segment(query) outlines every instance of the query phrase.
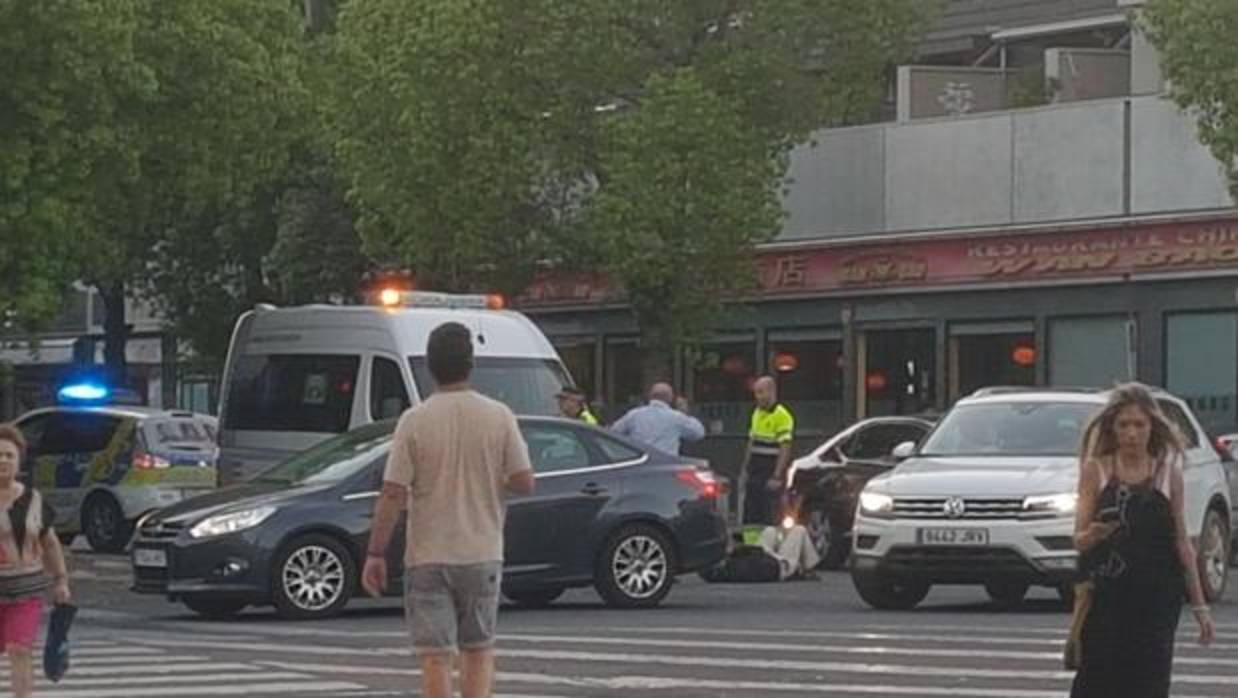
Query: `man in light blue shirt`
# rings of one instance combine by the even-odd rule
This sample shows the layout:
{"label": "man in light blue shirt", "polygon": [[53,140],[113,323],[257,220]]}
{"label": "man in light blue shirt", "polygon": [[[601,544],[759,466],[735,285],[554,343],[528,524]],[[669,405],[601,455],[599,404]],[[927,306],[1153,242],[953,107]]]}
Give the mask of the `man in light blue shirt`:
{"label": "man in light blue shirt", "polygon": [[[676,400],[671,385],[664,383],[656,383],[649,389],[649,404],[631,410],[611,426],[612,431],[670,454],[679,455],[681,440],[698,441],[705,437],[705,428],[699,420],[687,414],[687,401],[681,397]],[[676,407],[670,407],[673,399]]]}

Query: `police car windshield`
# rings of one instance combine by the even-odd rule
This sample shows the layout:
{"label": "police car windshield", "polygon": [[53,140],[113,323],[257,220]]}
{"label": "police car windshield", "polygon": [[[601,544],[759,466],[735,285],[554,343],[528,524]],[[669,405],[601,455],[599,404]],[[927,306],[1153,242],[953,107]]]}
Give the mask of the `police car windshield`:
{"label": "police car windshield", "polygon": [[1098,405],[1074,402],[1015,402],[961,405],[952,410],[929,436],[919,452],[923,456],[1072,456],[1078,453],[1083,429],[1091,417],[1099,409]]}
{"label": "police car windshield", "polygon": [[[556,395],[569,382],[561,365],[555,360],[532,358],[498,357],[475,357],[470,383],[479,392],[505,404],[516,414],[539,416],[555,416],[559,414]],[[423,399],[433,393],[436,387],[424,356],[410,357],[410,362],[419,393]]]}
{"label": "police car windshield", "polygon": [[259,475],[254,481],[287,485],[304,484],[322,484],[336,482],[349,477],[385,456],[394,428],[394,422],[387,421],[367,425],[330,439],[285,460]]}

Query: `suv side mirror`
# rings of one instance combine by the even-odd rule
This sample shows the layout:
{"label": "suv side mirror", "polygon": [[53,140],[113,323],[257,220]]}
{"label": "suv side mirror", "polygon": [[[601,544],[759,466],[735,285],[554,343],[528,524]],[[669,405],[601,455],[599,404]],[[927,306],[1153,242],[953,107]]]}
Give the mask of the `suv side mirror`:
{"label": "suv side mirror", "polygon": [[901,443],[892,450],[891,455],[895,461],[902,461],[914,455],[916,448],[916,443],[912,441],[908,441]]}

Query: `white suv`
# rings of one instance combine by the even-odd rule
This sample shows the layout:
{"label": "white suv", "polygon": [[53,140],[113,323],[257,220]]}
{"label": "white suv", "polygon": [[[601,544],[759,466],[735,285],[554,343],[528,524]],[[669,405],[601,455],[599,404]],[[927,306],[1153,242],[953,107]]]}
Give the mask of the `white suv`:
{"label": "white suv", "polygon": [[[1001,603],[1016,604],[1032,585],[1057,587],[1067,599],[1076,564],[1073,533],[1078,466],[1077,453],[1083,428],[1108,399],[1105,391],[990,387],[959,401],[919,446],[901,444],[894,453],[903,459],[895,469],[870,481],[861,494],[853,531],[852,579],[859,594],[871,606],[882,609],[909,609],[922,601],[933,584],[982,584],[992,599]],[[1199,551],[1199,568],[1208,599],[1219,599],[1226,586],[1230,545],[1230,503],[1226,476],[1217,452],[1184,402],[1159,391],[1155,396],[1165,412],[1180,428],[1187,443],[1185,516]]]}

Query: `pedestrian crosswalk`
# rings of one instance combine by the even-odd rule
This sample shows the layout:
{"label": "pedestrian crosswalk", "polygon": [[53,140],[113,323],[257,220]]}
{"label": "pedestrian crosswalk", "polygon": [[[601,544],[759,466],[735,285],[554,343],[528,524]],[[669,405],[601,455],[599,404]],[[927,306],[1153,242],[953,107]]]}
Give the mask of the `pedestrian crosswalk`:
{"label": "pedestrian crosswalk", "polygon": [[[252,662],[215,660],[203,654],[172,651],[130,643],[120,633],[115,640],[82,640],[73,642],[70,675],[56,685],[37,675],[36,694],[41,698],[152,698],[301,695],[342,697],[358,690],[368,690],[364,684],[345,680],[323,679],[307,672],[277,671]],[[9,671],[6,665],[0,672],[0,695],[8,695]],[[41,656],[41,650],[36,648],[35,657]]]}
{"label": "pedestrian crosswalk", "polygon": [[[700,627],[634,623],[624,616],[607,616],[614,624],[570,628],[509,621],[500,635],[499,698],[588,698],[608,696],[784,696],[817,695],[842,697],[1060,698],[1067,693],[1071,675],[1060,668],[1063,616],[1056,614],[985,616],[970,624],[936,624],[931,614],[874,615],[874,623],[836,627],[823,615],[821,631],[718,626]],[[419,673],[397,619],[392,624],[356,626],[326,624],[232,623],[171,623],[159,628],[119,630],[109,639],[92,638],[75,643],[73,669],[63,683],[41,685],[37,693],[42,698],[285,696],[377,697],[414,696]],[[1211,650],[1196,648],[1186,630],[1180,637],[1173,695],[1178,698],[1209,698],[1238,695],[1238,636],[1224,633]]]}

